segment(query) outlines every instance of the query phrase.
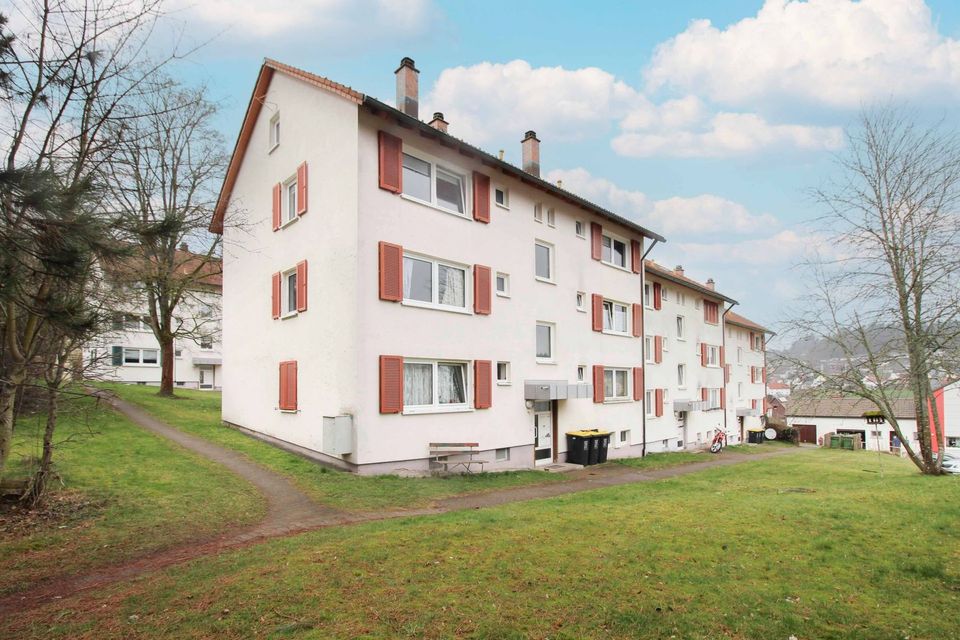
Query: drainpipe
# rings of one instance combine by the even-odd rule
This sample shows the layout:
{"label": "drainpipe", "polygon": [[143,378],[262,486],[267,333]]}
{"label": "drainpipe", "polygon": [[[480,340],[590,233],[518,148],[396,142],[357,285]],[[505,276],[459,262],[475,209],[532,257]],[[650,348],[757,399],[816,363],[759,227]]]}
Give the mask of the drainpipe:
{"label": "drainpipe", "polygon": [[[647,378],[646,374],[645,345],[645,335],[641,335],[641,361],[644,373],[641,388],[641,396],[644,407],[641,413],[642,419],[642,442],[641,457],[645,457],[646,453],[646,416],[645,395]],[[645,283],[645,272],[644,263],[647,256],[658,242],[655,238],[641,258],[640,272],[641,278],[641,301],[643,298],[643,294]],[[644,321],[642,324],[645,332],[645,317],[646,309],[645,304],[641,304],[642,313],[644,316]]]}
{"label": "drainpipe", "polygon": [[[729,401],[726,374],[726,362],[724,362],[723,379],[723,392],[725,395],[723,418],[724,432],[726,433],[728,425],[728,406]],[[723,311],[722,336],[722,345],[725,356],[724,361],[728,355],[726,347],[726,324],[725,317],[730,310],[738,303],[733,302]],[[743,439],[740,433],[741,437],[741,445]]]}

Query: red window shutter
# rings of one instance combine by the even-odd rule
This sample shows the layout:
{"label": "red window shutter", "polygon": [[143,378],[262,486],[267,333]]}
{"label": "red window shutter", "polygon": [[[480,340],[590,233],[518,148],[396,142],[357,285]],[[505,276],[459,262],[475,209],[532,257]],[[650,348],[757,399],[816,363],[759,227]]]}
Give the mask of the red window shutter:
{"label": "red window shutter", "polygon": [[708,349],[708,345],[705,343],[701,343],[701,362],[702,366],[707,366],[708,359],[707,357]]}
{"label": "red window shutter", "polygon": [[639,401],[643,399],[643,367],[633,367],[633,401]]}
{"label": "red window shutter", "polygon": [[281,274],[279,272],[272,274],[272,317],[277,320],[281,315]]}
{"label": "red window shutter", "polygon": [[756,409],[757,407],[757,401],[758,400],[754,399],[751,401],[751,405],[753,409]]}
{"label": "red window shutter", "polygon": [[762,400],[762,404],[763,414],[766,415],[768,408],[768,401],[766,397],[765,396]]}
{"label": "red window shutter", "polygon": [[402,139],[379,130],[379,187],[397,194],[402,192]]}
{"label": "red window shutter", "polygon": [[307,310],[307,286],[308,274],[307,261],[303,260],[298,263],[296,267],[297,279],[296,287],[297,303],[297,311],[302,312]]}
{"label": "red window shutter", "polygon": [[766,374],[766,369],[764,366],[761,370],[761,380],[765,385],[767,381]]}
{"label": "red window shutter", "polygon": [[708,389],[704,387],[705,388],[701,388],[701,395],[702,401],[706,402],[708,399]]}
{"label": "red window shutter", "polygon": [[633,337],[641,337],[643,334],[643,308],[641,304],[634,303],[632,306],[633,317],[632,315],[632,333]]}
{"label": "red window shutter", "polygon": [[489,315],[491,311],[492,300],[491,295],[491,271],[490,267],[479,265],[474,265],[474,312],[481,315]]}
{"label": "red window shutter", "polygon": [[488,176],[478,172],[473,172],[473,214],[476,221],[486,223],[490,223],[490,179]]}
{"label": "red window shutter", "polygon": [[725,410],[726,406],[726,402],[725,400],[726,394],[726,390],[727,389],[721,388],[719,393],[720,397],[720,408]]}
{"label": "red window shutter", "polygon": [[724,375],[725,383],[729,383],[730,382],[731,372],[731,366],[729,365],[725,365],[724,368]]}
{"label": "red window shutter", "polygon": [[281,199],[282,185],[278,183],[274,185],[272,192],[272,216],[273,230],[276,231],[281,227]]}
{"label": "red window shutter", "polygon": [[280,363],[279,368],[279,409],[287,411],[295,411],[297,408],[297,361],[285,361]]}
{"label": "red window shutter", "polygon": [[604,367],[601,365],[593,365],[593,382],[594,390],[593,399],[595,403],[604,403]]}
{"label": "red window shutter", "polygon": [[653,306],[655,310],[660,310],[662,307],[662,288],[660,283],[653,283]]}
{"label": "red window shutter", "polygon": [[654,362],[658,364],[662,362],[663,344],[663,340],[662,336],[654,336]]}
{"label": "red window shutter", "polygon": [[705,300],[703,300],[703,304],[704,320],[706,322],[710,322],[709,302]]}
{"label": "red window shutter", "polygon": [[655,416],[660,418],[663,414],[663,408],[664,403],[663,396],[663,389],[655,389]]}
{"label": "red window shutter", "polygon": [[719,350],[719,361],[721,366],[725,368],[725,356],[724,347],[720,345]]}
{"label": "red window shutter", "polygon": [[750,370],[751,374],[751,383],[755,383],[756,381],[756,377],[755,373],[756,373],[755,367],[751,366]]}
{"label": "red window shutter", "polygon": [[592,294],[592,330],[599,332],[603,330],[603,297],[599,294]]}
{"label": "red window shutter", "polygon": [[763,334],[761,334],[761,338],[760,345],[761,351],[765,350],[765,335]]}
{"label": "red window shutter", "polygon": [[754,350],[755,339],[755,335],[752,331],[749,334],[749,348],[751,351]]}
{"label": "red window shutter", "polygon": [[297,216],[305,214],[308,208],[308,186],[307,181],[308,177],[307,170],[307,163],[303,162],[298,166],[297,173]]}
{"label": "red window shutter", "polygon": [[379,361],[380,413],[400,413],[403,409],[403,360],[401,356],[381,355]]}
{"label": "red window shutter", "polygon": [[491,361],[481,360],[474,361],[474,373],[475,409],[486,409],[492,406],[492,365]]}
{"label": "red window shutter", "polygon": [[641,243],[633,238],[631,241],[631,262],[632,272],[636,274],[641,273],[642,268],[641,259],[642,261],[641,248]]}
{"label": "red window shutter", "polygon": [[403,297],[403,250],[401,246],[381,241],[379,245],[379,289],[380,299],[391,301],[402,301]]}
{"label": "red window shutter", "polygon": [[597,223],[591,222],[591,255],[593,260],[601,260],[602,254],[602,226]]}

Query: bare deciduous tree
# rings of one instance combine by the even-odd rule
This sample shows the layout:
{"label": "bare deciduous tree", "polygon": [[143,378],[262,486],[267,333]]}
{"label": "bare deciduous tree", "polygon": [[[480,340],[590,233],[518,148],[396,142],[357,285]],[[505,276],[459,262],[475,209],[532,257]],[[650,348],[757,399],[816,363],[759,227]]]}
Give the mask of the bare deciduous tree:
{"label": "bare deciduous tree", "polygon": [[111,161],[109,185],[118,210],[119,225],[135,248],[133,256],[119,274],[121,281],[139,297],[148,310],[153,332],[160,345],[162,374],[159,395],[174,394],[174,345],[177,337],[195,340],[210,339],[219,331],[219,304],[204,294],[221,274],[220,236],[206,232],[227,159],[222,138],[211,122],[217,111],[216,105],[206,99],[204,89],[186,89],[169,81],[144,110],[152,114],[125,130],[124,139]]}
{"label": "bare deciduous tree", "polygon": [[[801,337],[815,336],[830,345],[838,356],[829,368],[801,360],[792,362],[817,375],[826,391],[857,396],[873,402],[893,428],[911,460],[925,474],[941,474],[941,462],[933,450],[944,448],[943,425],[933,400],[933,379],[943,380],[957,372],[960,325],[960,138],[937,127],[920,126],[904,109],[888,106],[862,112],[858,128],[848,134],[848,151],[838,159],[837,178],[815,194],[828,213],[822,218],[827,250],[809,264],[813,282],[802,312],[789,323],[791,331]],[[894,411],[896,400],[911,397],[917,421],[918,452],[911,444]]]}

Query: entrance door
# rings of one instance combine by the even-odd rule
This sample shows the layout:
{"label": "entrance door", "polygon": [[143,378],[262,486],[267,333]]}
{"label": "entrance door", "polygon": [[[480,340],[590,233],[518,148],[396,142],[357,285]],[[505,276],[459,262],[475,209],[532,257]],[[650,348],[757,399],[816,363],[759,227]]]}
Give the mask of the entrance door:
{"label": "entrance door", "polygon": [[214,389],[214,368],[211,366],[199,366],[199,389]]}
{"label": "entrance door", "polygon": [[538,465],[545,464],[549,464],[553,462],[553,419],[550,402],[536,402],[534,409],[535,463]]}

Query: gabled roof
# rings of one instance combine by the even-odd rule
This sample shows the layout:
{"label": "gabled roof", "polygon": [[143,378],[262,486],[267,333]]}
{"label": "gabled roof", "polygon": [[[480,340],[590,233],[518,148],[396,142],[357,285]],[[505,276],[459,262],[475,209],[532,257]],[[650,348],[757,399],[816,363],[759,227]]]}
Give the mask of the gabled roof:
{"label": "gabled roof", "polygon": [[418,131],[422,137],[433,140],[446,147],[455,149],[464,156],[478,159],[482,164],[548,193],[557,198],[619,224],[643,236],[661,242],[666,242],[664,237],[638,224],[578,196],[556,185],[531,174],[424,122],[412,117],[393,107],[326,78],[270,59],[265,59],[257,79],[218,199],[209,229],[216,233],[222,233],[224,215],[252,132],[274,73],[279,72],[333,93],[364,107],[373,114],[391,118],[401,127]]}
{"label": "gabled roof", "polygon": [[[865,413],[878,411],[878,407],[873,402],[857,397],[845,397],[825,396],[808,393],[792,395],[786,405],[786,415],[793,417],[834,417],[857,418],[863,417]],[[914,420],[916,416],[912,398],[901,398],[893,401],[894,417]]]}
{"label": "gabled roof", "polygon": [[647,272],[657,277],[668,280],[680,285],[688,287],[706,296],[727,302],[737,304],[736,301],[720,293],[704,284],[690,278],[684,275],[680,275],[676,271],[667,268],[651,260],[646,260],[644,265]]}
{"label": "gabled roof", "polygon": [[731,311],[729,311],[725,317],[727,323],[759,331],[765,333],[775,334],[774,332],[742,316]]}

